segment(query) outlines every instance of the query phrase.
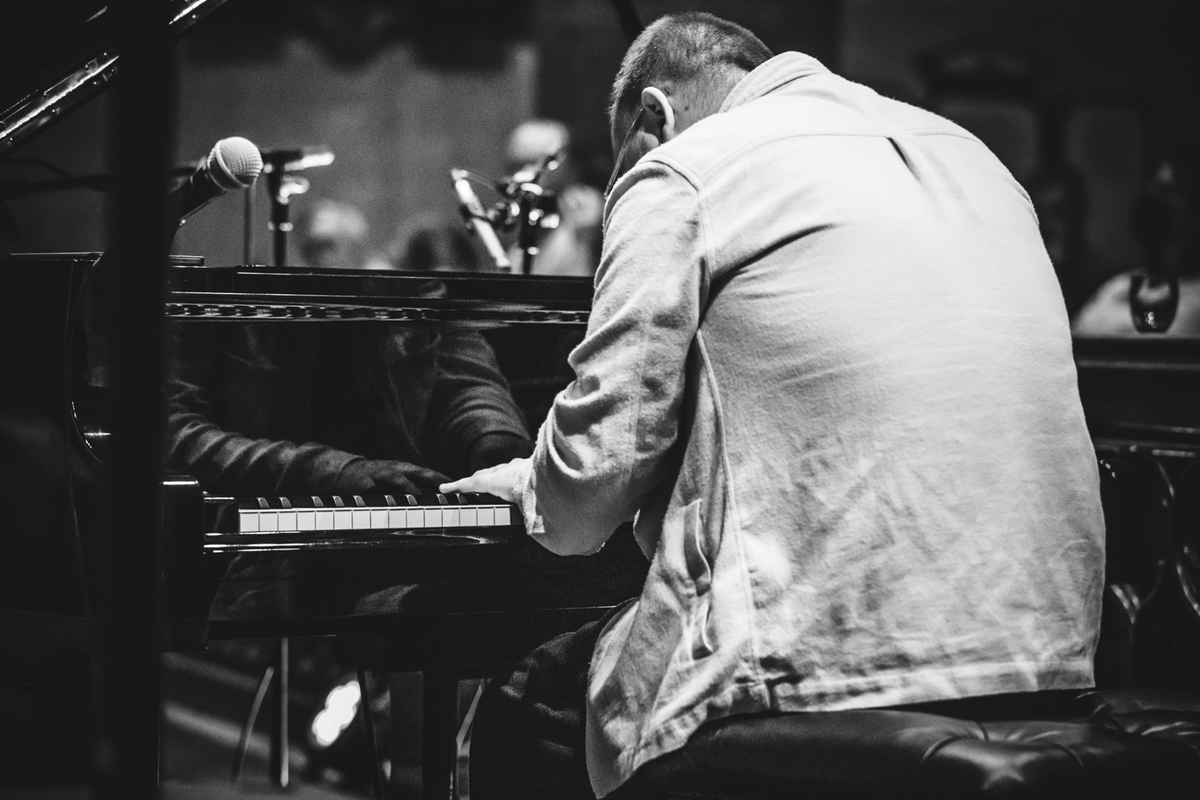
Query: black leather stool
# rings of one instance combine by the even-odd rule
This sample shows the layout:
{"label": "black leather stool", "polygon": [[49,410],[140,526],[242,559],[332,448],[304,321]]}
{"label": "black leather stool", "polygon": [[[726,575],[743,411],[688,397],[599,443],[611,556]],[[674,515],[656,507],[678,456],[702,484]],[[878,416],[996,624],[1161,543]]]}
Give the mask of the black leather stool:
{"label": "black leather stool", "polygon": [[1125,689],[1005,695],[883,709],[735,717],[702,726],[685,748],[645,765],[612,800],[647,800],[651,798],[719,798],[723,800],[804,800],[815,798],[1027,798],[1200,797],[1200,696],[1165,691]]}

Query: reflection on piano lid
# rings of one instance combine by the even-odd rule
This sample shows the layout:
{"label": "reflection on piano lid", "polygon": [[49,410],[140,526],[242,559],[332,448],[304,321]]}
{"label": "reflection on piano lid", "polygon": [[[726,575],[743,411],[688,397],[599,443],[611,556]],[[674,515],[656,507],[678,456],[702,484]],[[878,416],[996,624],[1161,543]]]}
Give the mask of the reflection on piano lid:
{"label": "reflection on piano lid", "polygon": [[[510,527],[514,522],[513,506],[493,496],[473,493],[429,496],[399,495],[363,496],[326,496],[259,498],[238,501],[237,532],[243,534],[305,532],[487,527]],[[225,504],[230,501],[209,500],[209,504]]]}

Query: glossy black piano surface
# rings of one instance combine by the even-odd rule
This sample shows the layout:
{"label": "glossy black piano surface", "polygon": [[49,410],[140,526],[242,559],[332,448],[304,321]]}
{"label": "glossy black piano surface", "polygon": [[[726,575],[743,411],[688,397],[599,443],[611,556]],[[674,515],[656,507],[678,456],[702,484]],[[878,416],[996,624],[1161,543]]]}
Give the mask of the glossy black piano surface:
{"label": "glossy black piano surface", "polygon": [[497,274],[440,273],[435,277],[428,274],[353,270],[323,271],[302,268],[181,266],[171,271],[171,289],[164,312],[172,319],[245,322],[290,321],[336,321],[426,323],[447,327],[504,327],[516,325],[585,325],[593,291],[589,279]]}
{"label": "glossy black piano surface", "polygon": [[[558,608],[601,609],[637,593],[646,564],[625,529],[597,557],[564,559],[549,554],[525,536],[516,516],[509,525],[391,526],[382,529],[243,534],[229,516],[239,506],[278,504],[281,496],[335,499],[327,487],[292,481],[282,493],[251,469],[244,483],[225,478],[208,485],[181,475],[164,482],[166,526],[165,585],[171,619],[212,620],[219,635],[341,631],[354,617],[413,611],[537,611]],[[569,377],[564,357],[581,335],[591,298],[587,280],[502,276],[381,274],[202,266],[199,259],[179,257],[168,268],[173,276],[164,307],[171,320],[171,342],[200,339],[209,357],[230,341],[241,347],[248,337],[268,337],[286,351],[285,363],[318,361],[312,348],[326,348],[336,361],[354,361],[356,347],[396,336],[402,342],[460,335],[493,356],[519,425],[531,433]],[[7,407],[47,410],[72,472],[85,564],[92,564],[87,535],[107,452],[104,320],[87,310],[103,280],[86,277],[104,265],[98,254],[16,256],[0,263],[13,294],[6,295],[6,322],[14,336],[31,335],[31,347],[7,350],[7,367],[32,379],[6,387]],[[278,363],[247,369],[241,353],[219,355],[237,369],[205,371],[205,379],[230,382],[224,387],[204,386],[204,394],[263,397],[255,377],[276,375]],[[320,395],[332,386],[334,399],[305,401],[306,415],[337,406],[348,373],[335,364],[336,373],[306,373],[307,386]],[[372,429],[367,408],[351,404],[336,423],[305,418],[312,431],[356,437],[360,428]],[[44,527],[63,554],[75,547],[70,517],[43,510],[29,525]],[[435,453],[432,460],[449,475],[464,471],[465,463]],[[398,507],[411,502],[402,491],[390,498]],[[212,421],[232,435],[240,432],[219,418]],[[199,305],[216,313],[175,312]],[[350,307],[375,311],[350,316],[341,312]],[[274,313],[280,309],[305,308],[304,314]],[[377,503],[386,493],[357,497]],[[171,362],[179,367],[183,356],[172,350]],[[196,413],[219,413],[207,405]]]}

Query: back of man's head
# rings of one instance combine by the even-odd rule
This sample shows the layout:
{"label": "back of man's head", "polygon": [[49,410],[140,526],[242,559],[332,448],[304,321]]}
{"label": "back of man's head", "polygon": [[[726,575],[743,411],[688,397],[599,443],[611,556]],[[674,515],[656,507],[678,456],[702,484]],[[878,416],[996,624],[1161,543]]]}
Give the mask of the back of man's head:
{"label": "back of man's head", "polygon": [[691,109],[690,116],[700,118],[716,113],[731,90],[745,75],[772,57],[772,52],[751,32],[736,24],[703,12],[689,12],[661,17],[646,28],[631,45],[624,58],[614,83],[609,110],[610,130],[615,151],[620,144],[627,127],[641,105],[642,92],[648,85],[668,89]]}

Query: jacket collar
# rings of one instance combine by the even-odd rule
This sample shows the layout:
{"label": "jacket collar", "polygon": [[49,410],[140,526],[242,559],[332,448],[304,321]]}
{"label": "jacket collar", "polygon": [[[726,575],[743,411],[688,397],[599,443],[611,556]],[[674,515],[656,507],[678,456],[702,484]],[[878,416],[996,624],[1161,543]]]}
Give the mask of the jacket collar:
{"label": "jacket collar", "polygon": [[813,57],[797,52],[786,52],[775,56],[762,64],[744,77],[729,94],[720,108],[720,112],[725,112],[777,90],[785,85],[801,78],[816,74],[826,73],[830,71]]}

